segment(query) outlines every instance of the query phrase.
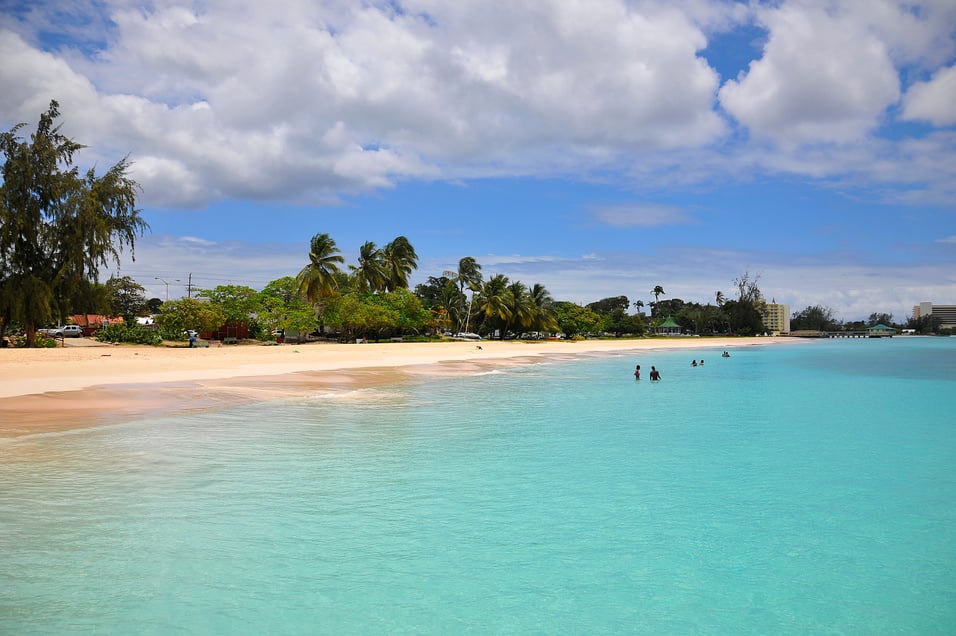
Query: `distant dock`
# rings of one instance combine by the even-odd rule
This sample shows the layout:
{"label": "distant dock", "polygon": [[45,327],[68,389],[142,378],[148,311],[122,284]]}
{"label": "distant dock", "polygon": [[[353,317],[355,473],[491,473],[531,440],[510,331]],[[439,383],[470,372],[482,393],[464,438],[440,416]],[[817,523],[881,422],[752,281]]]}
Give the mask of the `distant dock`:
{"label": "distant dock", "polygon": [[872,331],[868,330],[852,331],[829,331],[801,330],[790,332],[788,335],[792,337],[811,338],[891,338],[895,335],[895,331]]}

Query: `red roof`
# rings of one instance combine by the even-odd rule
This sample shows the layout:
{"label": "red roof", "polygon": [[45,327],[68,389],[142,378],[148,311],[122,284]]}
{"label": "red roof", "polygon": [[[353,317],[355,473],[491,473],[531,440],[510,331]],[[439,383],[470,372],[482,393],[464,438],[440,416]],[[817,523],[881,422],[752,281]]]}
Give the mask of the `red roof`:
{"label": "red roof", "polygon": [[123,316],[109,317],[104,315],[90,314],[80,314],[70,316],[71,322],[82,327],[100,327],[106,324],[120,324],[125,322]]}

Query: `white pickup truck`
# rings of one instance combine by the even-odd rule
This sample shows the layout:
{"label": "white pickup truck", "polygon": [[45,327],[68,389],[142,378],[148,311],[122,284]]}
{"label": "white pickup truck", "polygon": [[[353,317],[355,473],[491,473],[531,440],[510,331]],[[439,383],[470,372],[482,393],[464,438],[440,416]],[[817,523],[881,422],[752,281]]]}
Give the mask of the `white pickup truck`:
{"label": "white pickup truck", "polygon": [[43,333],[53,337],[82,337],[82,328],[78,325],[67,325],[53,328],[43,329],[37,330],[41,333]]}

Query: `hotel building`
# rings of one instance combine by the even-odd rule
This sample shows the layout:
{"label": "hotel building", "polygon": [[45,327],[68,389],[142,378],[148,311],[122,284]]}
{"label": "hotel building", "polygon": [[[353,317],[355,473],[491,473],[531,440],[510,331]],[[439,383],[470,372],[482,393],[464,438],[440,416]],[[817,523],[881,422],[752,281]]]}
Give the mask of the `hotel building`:
{"label": "hotel building", "polygon": [[773,300],[767,304],[762,312],[762,317],[764,325],[772,335],[786,334],[790,332],[790,314],[789,305],[777,303]]}
{"label": "hotel building", "polygon": [[931,302],[922,302],[913,308],[913,319],[917,320],[923,317],[932,316],[939,319],[939,328],[946,329],[951,329],[956,328],[956,305],[935,305]]}

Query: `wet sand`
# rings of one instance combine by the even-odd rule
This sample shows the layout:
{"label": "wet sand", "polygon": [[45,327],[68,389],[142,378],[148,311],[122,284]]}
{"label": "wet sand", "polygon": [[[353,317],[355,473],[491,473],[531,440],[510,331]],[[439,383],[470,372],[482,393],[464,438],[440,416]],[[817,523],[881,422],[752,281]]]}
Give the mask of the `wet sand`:
{"label": "wet sand", "polygon": [[634,340],[542,341],[538,342],[494,341],[469,342],[267,345],[246,344],[204,348],[102,345],[83,338],[55,349],[0,349],[0,439],[126,421],[152,415],[182,413],[322,392],[344,391],[431,376],[467,374],[500,367],[527,364],[544,359],[566,359],[659,349],[725,349],[794,341],[780,338],[651,338]]}

